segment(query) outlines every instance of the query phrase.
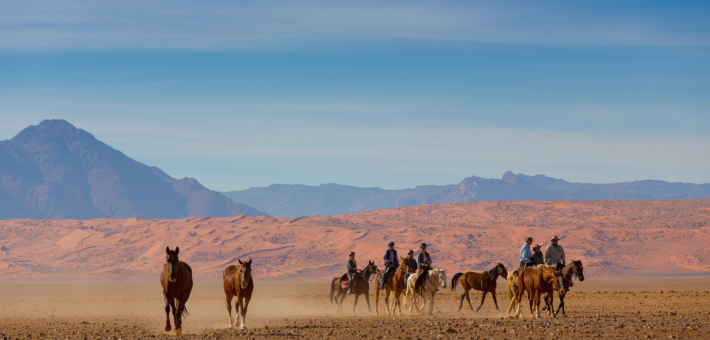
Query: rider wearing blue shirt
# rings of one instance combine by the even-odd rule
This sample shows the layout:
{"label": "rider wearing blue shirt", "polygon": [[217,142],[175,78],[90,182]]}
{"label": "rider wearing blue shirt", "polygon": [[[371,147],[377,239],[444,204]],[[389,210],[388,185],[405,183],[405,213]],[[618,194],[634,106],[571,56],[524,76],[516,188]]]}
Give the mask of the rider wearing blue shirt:
{"label": "rider wearing blue shirt", "polygon": [[525,240],[525,244],[521,247],[520,254],[520,267],[521,269],[532,265],[532,255],[531,248],[530,248],[533,241],[532,237],[527,237]]}

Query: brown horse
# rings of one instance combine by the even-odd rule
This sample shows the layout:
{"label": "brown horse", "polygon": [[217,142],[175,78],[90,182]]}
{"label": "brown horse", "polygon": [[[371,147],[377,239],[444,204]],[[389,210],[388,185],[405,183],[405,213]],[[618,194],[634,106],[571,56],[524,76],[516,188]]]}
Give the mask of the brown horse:
{"label": "brown horse", "polygon": [[543,265],[535,268],[529,267],[520,270],[518,277],[518,291],[516,299],[518,304],[516,316],[521,317],[521,311],[520,305],[524,292],[528,292],[531,314],[532,317],[540,318],[540,305],[541,295],[545,294],[546,303],[553,305],[553,290],[557,290],[560,296],[565,294],[562,282],[562,277],[559,271],[553,270]]}
{"label": "brown horse", "polygon": [[[400,301],[400,296],[406,289],[405,277],[409,266],[409,261],[414,261],[413,259],[400,257],[401,262],[393,277],[385,286],[385,292],[384,299],[387,309],[387,315],[394,315],[395,311],[395,308],[399,307],[399,314],[402,315]],[[379,284],[376,290],[376,314],[379,315],[378,305],[380,292]],[[384,272],[381,270],[376,277],[378,283]],[[390,294],[391,296],[391,300],[392,308],[390,312]]]}
{"label": "brown horse", "polygon": [[481,273],[472,272],[462,273],[457,273],[453,276],[451,286],[451,292],[455,291],[457,283],[459,280],[465,292],[461,295],[460,305],[457,311],[461,311],[464,298],[466,298],[471,310],[474,311],[470,301],[469,292],[472,289],[478,290],[483,292],[481,303],[476,310],[477,313],[481,308],[484,302],[486,294],[491,293],[495,305],[497,310],[500,311],[497,303],[496,294],[497,280],[499,276],[506,277],[508,273],[505,267],[502,263],[499,263],[488,271]]}
{"label": "brown horse", "polygon": [[[366,299],[369,311],[372,312],[370,307],[369,296],[369,281],[372,275],[378,271],[377,267],[374,262],[369,261],[368,265],[361,272],[353,276],[353,279],[356,280],[353,288],[353,292],[355,296],[355,300],[353,308],[353,313],[355,313],[355,309],[359,296],[364,294]],[[342,307],[343,301],[347,295],[347,285],[344,289],[343,286],[344,282],[347,282],[347,275],[342,275],[344,276],[334,278],[331,283],[330,300],[331,304],[335,301],[338,306],[338,312],[342,312]]]}
{"label": "brown horse", "polygon": [[229,317],[230,328],[235,327],[231,314],[231,302],[233,297],[236,296],[235,307],[235,319],[239,318],[241,330],[246,328],[245,321],[247,311],[254,287],[251,268],[252,260],[244,262],[238,259],[240,266],[238,267],[231,265],[224,270],[223,275],[223,285],[226,298],[226,305]]}
{"label": "brown horse", "polygon": [[[565,292],[570,290],[568,288],[574,286],[572,282],[574,277],[578,278],[580,282],[584,280],[583,266],[581,260],[577,261],[572,260],[571,263],[566,266],[562,269],[563,284]],[[562,311],[562,315],[566,317],[564,306],[564,299],[565,295],[559,295],[560,303],[557,309],[554,313],[554,315],[557,315],[561,309]],[[550,310],[550,305],[547,305],[547,298],[546,300],[546,307],[543,308],[543,310]]]}
{"label": "brown horse", "polygon": [[171,307],[175,324],[175,334],[180,335],[182,328],[182,317],[189,314],[186,309],[185,305],[190,295],[193,284],[191,267],[178,259],[179,247],[172,251],[166,246],[166,261],[160,277],[165,302],[166,320],[165,331],[171,331],[170,318],[169,318]]}

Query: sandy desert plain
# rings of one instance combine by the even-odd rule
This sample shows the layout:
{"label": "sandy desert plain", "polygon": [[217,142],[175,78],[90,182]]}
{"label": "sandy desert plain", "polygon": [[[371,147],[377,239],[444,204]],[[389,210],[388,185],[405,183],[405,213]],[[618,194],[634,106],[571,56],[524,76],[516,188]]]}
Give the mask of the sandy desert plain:
{"label": "sandy desert plain", "polygon": [[[197,278],[183,327],[183,338],[235,338],[278,339],[282,338],[415,339],[670,338],[708,338],[710,310],[710,201],[686,200],[681,201],[487,202],[419,206],[326,217],[283,218],[275,217],[190,218],[181,220],[105,219],[85,221],[20,220],[0,221],[0,339],[103,339],[176,338],[163,330],[165,319],[161,290],[157,277],[164,260],[165,246],[181,246],[181,259],[191,264]],[[527,305],[523,305],[524,319],[508,319],[505,312],[509,302],[503,278],[498,280],[498,301],[502,311],[496,311],[489,296],[480,312],[456,311],[461,287],[455,293],[442,289],[437,296],[434,315],[387,316],[381,299],[378,316],[370,313],[362,297],[354,314],[351,310],[353,297],[345,299],[345,312],[338,314],[328,300],[328,280],[343,272],[347,251],[354,249],[361,264],[370,259],[380,264],[387,240],[395,241],[401,254],[423,241],[429,243],[436,267],[447,269],[449,280],[456,272],[483,271],[500,262],[513,269],[523,237],[529,235],[544,246],[551,235],[559,235],[569,258],[583,260],[586,281],[577,281],[565,300],[567,317],[530,319]],[[239,259],[253,259],[257,287],[247,317],[247,330],[229,330],[220,279],[223,268]],[[474,308],[481,294],[472,296]],[[375,311],[374,295],[369,299]]]}

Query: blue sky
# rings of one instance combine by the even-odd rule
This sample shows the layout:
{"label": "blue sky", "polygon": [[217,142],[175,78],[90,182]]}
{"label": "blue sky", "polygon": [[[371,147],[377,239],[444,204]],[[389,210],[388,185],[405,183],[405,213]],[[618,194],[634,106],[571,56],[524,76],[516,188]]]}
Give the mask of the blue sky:
{"label": "blue sky", "polygon": [[710,9],[702,2],[613,1],[553,2],[245,2],[239,1],[200,3],[177,1],[103,3],[87,1],[41,1],[37,2],[0,2],[0,140],[10,138],[25,127],[50,118],[63,118],[138,161],[159,167],[174,177],[195,177],[211,189],[224,191],[280,183],[320,184],[331,183],[394,188],[456,183],[471,175],[497,179],[507,170],[528,174],[543,174],[572,181],[603,183],[647,179],[710,183]]}

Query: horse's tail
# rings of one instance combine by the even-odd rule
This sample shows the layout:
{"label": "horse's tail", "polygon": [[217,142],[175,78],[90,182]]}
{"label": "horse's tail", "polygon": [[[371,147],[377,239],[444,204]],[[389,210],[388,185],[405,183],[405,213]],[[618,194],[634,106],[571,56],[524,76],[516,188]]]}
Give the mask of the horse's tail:
{"label": "horse's tail", "polygon": [[185,316],[189,315],[189,314],[185,306],[183,306],[181,314],[181,317],[185,317]]}
{"label": "horse's tail", "polygon": [[512,288],[512,286],[508,278],[506,278],[508,291],[508,297],[512,299],[514,295]]}
{"label": "horse's tail", "polygon": [[333,279],[331,283],[331,289],[330,294],[329,296],[331,305],[332,305],[335,292],[336,289],[335,284],[335,283],[338,278],[337,277]]}
{"label": "horse's tail", "polygon": [[454,292],[461,276],[464,274],[462,273],[457,273],[453,276],[451,284],[451,291]]}

